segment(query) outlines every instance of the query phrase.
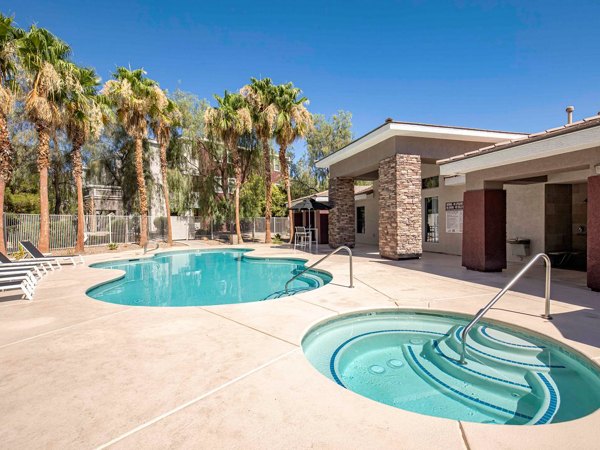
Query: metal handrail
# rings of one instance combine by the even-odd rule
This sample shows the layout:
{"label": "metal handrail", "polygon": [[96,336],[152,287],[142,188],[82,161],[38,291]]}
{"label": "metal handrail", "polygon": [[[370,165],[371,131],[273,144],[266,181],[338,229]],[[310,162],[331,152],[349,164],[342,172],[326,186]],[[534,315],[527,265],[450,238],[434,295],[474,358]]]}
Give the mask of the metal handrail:
{"label": "metal handrail", "polygon": [[319,264],[331,256],[342,250],[346,250],[348,252],[349,260],[349,264],[350,288],[354,288],[353,281],[353,271],[352,256],[352,252],[350,248],[346,246],[337,247],[333,252],[326,255],[313,264],[292,277],[285,285],[285,291],[287,295],[288,289],[289,284],[299,277]]}
{"label": "metal handrail", "polygon": [[539,253],[533,257],[525,267],[516,275],[512,279],[485,307],[481,309],[468,325],[464,329],[461,335],[462,345],[460,364],[466,364],[466,340],[468,336],[468,333],[473,327],[485,314],[488,310],[492,308],[515,283],[529,270],[538,259],[542,258],[545,263],[546,274],[545,281],[545,312],[540,317],[550,320],[552,320],[550,313],[550,300],[551,278],[551,259],[544,253]]}

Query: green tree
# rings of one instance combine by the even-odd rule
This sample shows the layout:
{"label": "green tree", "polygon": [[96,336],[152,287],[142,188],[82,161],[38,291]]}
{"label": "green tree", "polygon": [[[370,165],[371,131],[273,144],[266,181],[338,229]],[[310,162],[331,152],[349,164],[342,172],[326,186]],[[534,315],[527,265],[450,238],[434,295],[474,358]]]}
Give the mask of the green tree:
{"label": "green tree", "polygon": [[293,228],[292,193],[290,179],[290,174],[287,156],[287,149],[291,145],[299,138],[305,137],[310,131],[312,127],[312,117],[304,105],[309,101],[304,97],[299,97],[301,93],[300,89],[294,87],[292,83],[287,83],[276,87],[275,92],[275,104],[277,111],[277,115],[274,133],[276,142],[279,146],[279,158],[281,170],[283,176],[287,194],[287,203],[289,219],[290,232],[289,230],[290,242],[293,238]]}
{"label": "green tree", "polygon": [[270,224],[272,213],[272,190],[271,167],[271,157],[272,153],[270,142],[273,136],[275,122],[277,115],[277,109],[275,105],[275,87],[270,78],[259,79],[251,78],[251,82],[242,88],[240,92],[247,100],[250,108],[253,127],[258,138],[261,143],[263,155],[263,173],[265,185],[265,218],[266,226],[265,243],[271,243],[271,235]]}
{"label": "green tree", "polygon": [[144,141],[147,137],[149,125],[152,117],[159,111],[166,107],[168,99],[155,81],[145,77],[146,72],[142,69],[130,70],[124,67],[118,67],[111,80],[107,81],[104,86],[102,92],[114,108],[119,122],[134,141],[135,155],[135,168],[137,184],[139,195],[139,207],[141,216],[140,237],[140,246],[145,246],[148,239],[148,207],[147,188],[144,173]]}
{"label": "green tree", "polygon": [[77,234],[75,251],[80,253],[84,251],[84,233],[85,219],[83,195],[83,183],[82,178],[83,168],[81,148],[91,139],[99,139],[104,121],[100,102],[97,95],[97,91],[100,81],[93,69],[80,67],[75,67],[71,70],[75,78],[69,83],[64,106],[64,124],[67,135],[71,143],[72,170],[76,186],[77,202]]}
{"label": "green tree", "polygon": [[241,136],[246,133],[250,133],[252,129],[252,122],[249,109],[247,103],[242,95],[225,91],[223,98],[215,95],[218,104],[218,108],[210,108],[206,110],[205,117],[205,124],[209,132],[209,136],[214,136],[223,141],[226,149],[225,163],[228,164],[227,152],[232,155],[233,166],[235,177],[235,223],[238,242],[243,242],[241,231],[240,220],[240,191],[242,183],[242,164],[239,146]]}
{"label": "green tree", "polygon": [[348,144],[352,141],[352,113],[340,110],[329,119],[320,114],[313,114],[313,128],[307,133],[306,137],[307,161],[306,166],[309,168],[311,176],[316,183],[314,187],[318,190],[323,190],[328,188],[328,170],[317,168],[315,162],[340,149]]}
{"label": "green tree", "polygon": [[13,172],[14,154],[14,149],[11,142],[8,126],[8,118],[13,110],[18,89],[17,77],[18,67],[17,50],[18,40],[23,38],[24,31],[14,26],[12,18],[7,17],[0,13],[0,252],[6,253],[4,238],[4,201],[6,185],[10,180]]}
{"label": "green tree", "polygon": [[41,251],[48,251],[50,242],[48,187],[48,169],[50,165],[50,139],[61,121],[61,92],[63,85],[71,79],[70,71],[72,67],[68,60],[70,53],[70,47],[47,30],[33,25],[19,42],[18,49],[19,58],[28,75],[30,82],[29,90],[25,102],[25,110],[37,133],[38,142],[37,149],[38,156],[37,163],[39,174],[40,212],[40,236],[38,244]]}
{"label": "green tree", "polygon": [[166,104],[162,109],[156,108],[151,123],[154,135],[158,143],[160,150],[160,161],[163,195],[165,204],[167,235],[167,245],[172,246],[172,229],[168,179],[167,162],[167,150],[171,141],[172,129],[180,123],[181,119],[181,115],[177,107],[176,103],[169,99]]}

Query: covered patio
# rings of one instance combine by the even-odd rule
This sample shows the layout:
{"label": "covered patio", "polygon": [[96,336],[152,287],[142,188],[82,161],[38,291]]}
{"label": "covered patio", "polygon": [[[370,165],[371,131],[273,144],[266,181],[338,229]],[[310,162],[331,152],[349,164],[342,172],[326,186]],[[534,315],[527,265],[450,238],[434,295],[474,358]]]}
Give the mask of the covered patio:
{"label": "covered patio", "polygon": [[600,289],[600,116],[590,118],[523,138],[486,147],[476,151],[439,161],[441,176],[463,179],[466,190],[464,197],[464,230],[462,248],[462,265],[471,270],[484,271],[501,271],[507,267],[507,260],[517,257],[525,261],[538,252],[545,252],[553,258],[553,265],[587,272],[587,286],[596,291]]}

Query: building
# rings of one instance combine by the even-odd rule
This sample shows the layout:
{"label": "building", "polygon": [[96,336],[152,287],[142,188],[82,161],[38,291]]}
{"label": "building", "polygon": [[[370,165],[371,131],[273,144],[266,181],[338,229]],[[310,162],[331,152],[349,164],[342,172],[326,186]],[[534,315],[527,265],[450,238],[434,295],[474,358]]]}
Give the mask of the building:
{"label": "building", "polygon": [[[319,244],[328,244],[329,210],[294,211],[294,226],[313,227],[318,229]],[[363,213],[363,227],[366,220],[373,221],[377,217],[366,217],[364,214],[364,207],[363,203],[374,197],[373,185],[363,185],[365,186],[354,185],[354,196],[358,214]],[[291,202],[293,206],[306,199],[310,198],[318,202],[329,206],[329,191],[325,190],[306,196],[295,199]],[[360,226],[361,220],[357,217],[357,242],[361,242],[360,237],[364,235],[360,231]]]}
{"label": "building", "polygon": [[[468,270],[499,271],[506,267],[507,261],[524,261],[538,252],[547,252],[557,266],[587,271],[588,287],[600,291],[600,119],[600,115],[573,123],[567,125],[534,134],[529,134],[401,122],[388,120],[382,125],[320,161],[316,166],[330,169],[330,199],[329,242],[331,246],[353,245],[357,242],[377,245],[382,257],[396,259],[420,257],[423,251],[462,255],[462,263]],[[355,180],[373,180],[374,196],[359,203],[355,198],[353,188]]]}

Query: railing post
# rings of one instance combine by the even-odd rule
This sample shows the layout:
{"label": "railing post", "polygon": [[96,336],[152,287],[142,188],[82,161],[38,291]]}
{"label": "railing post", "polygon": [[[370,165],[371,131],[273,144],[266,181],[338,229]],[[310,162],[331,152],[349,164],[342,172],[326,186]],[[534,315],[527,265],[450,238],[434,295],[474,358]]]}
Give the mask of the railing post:
{"label": "railing post", "polygon": [[540,258],[544,259],[545,269],[545,310],[541,317],[551,321],[550,308],[551,282],[551,259],[544,253],[539,253],[532,258],[509,282],[509,283],[500,290],[489,303],[480,310],[475,316],[464,328],[461,334],[461,351],[460,364],[466,364],[466,351],[468,334],[471,329],[504,295],[534,264]]}
{"label": "railing post", "polygon": [[109,239],[109,243],[112,244],[112,217],[110,214],[108,217],[108,223]]}
{"label": "railing post", "polygon": [[125,244],[127,244],[129,243],[129,216],[125,216],[125,240],[124,238]]}

